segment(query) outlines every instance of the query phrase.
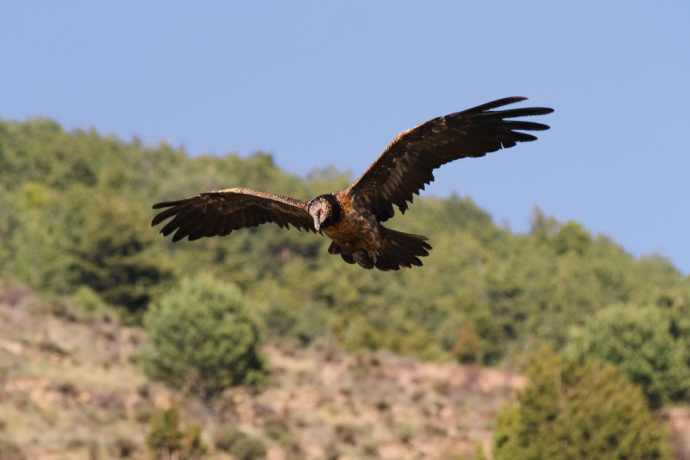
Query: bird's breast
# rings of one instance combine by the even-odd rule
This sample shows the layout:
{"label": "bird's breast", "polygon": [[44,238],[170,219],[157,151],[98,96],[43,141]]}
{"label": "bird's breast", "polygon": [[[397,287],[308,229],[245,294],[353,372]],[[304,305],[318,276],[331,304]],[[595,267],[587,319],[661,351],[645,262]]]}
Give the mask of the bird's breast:
{"label": "bird's breast", "polygon": [[342,200],[341,203],[343,211],[340,219],[334,224],[322,230],[326,235],[338,244],[351,250],[359,248],[371,251],[376,251],[380,245],[378,223],[374,215],[366,209],[356,205],[354,201],[346,200]]}

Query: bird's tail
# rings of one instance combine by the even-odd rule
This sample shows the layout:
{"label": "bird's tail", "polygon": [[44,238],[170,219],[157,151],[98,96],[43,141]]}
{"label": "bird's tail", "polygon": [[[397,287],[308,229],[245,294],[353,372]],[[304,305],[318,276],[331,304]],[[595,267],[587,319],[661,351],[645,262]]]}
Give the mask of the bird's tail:
{"label": "bird's tail", "polygon": [[427,243],[428,238],[424,236],[409,234],[396,231],[379,226],[382,238],[381,244],[376,258],[375,267],[382,271],[397,270],[401,267],[408,268],[412,266],[421,266],[423,265],[419,257],[424,257],[429,255],[428,251],[433,248]]}
{"label": "bird's tail", "polygon": [[424,257],[429,255],[428,250],[433,249],[427,242],[427,237],[399,232],[379,226],[379,230],[381,238],[381,244],[375,256],[364,250],[360,250],[355,254],[351,254],[349,250],[332,242],[328,251],[331,255],[339,254],[345,262],[352,264],[356,263],[367,269],[376,268],[383,271],[398,270],[402,267],[409,268],[423,265],[418,257]]}

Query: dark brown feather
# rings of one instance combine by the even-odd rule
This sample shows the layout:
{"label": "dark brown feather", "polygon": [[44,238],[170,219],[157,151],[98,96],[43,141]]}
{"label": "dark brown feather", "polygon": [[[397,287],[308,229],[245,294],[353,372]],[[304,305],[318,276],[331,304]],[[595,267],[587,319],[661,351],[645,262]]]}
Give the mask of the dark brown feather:
{"label": "dark brown feather", "polygon": [[160,231],[166,236],[174,233],[173,242],[187,237],[191,241],[204,237],[225,236],[238,229],[255,227],[271,221],[281,228],[295,227],[315,232],[314,221],[319,222],[322,230],[334,240],[328,250],[329,254],[339,254],[346,263],[387,271],[423,265],[419,257],[428,256],[431,249],[426,237],[398,232],[376,224],[369,211],[375,215],[379,223],[394,217],[394,204],[403,214],[416,195],[434,180],[433,170],[459,158],[477,157],[524,142],[534,141],[536,137],[523,131],[542,131],[550,128],[544,124],[508,119],[551,113],[551,108],[527,108],[497,111],[491,109],[527,99],[519,97],[496,100],[471,109],[430,120],[397,136],[384,151],[350,187],[334,194],[321,195],[308,203],[283,196],[240,188],[209,192],[180,200],[158,203],[152,208],[163,209],[152,221],[152,227],[172,218]]}
{"label": "dark brown feather", "polygon": [[290,224],[297,228],[315,232],[313,221],[306,211],[306,203],[292,198],[240,188],[205,193],[181,200],[159,203],[153,206],[153,209],[168,208],[153,218],[152,227],[171,217],[175,217],[160,231],[166,236],[176,231],[172,241],[174,242],[186,237],[191,241],[201,238],[219,235],[224,236],[237,229],[253,227],[268,222],[274,222],[285,228]]}
{"label": "dark brown feather", "polygon": [[343,253],[341,254],[340,254],[342,259],[347,263],[350,264],[354,264],[356,263],[352,255],[348,253]]}
{"label": "dark brown feather", "polygon": [[369,202],[371,209],[381,223],[394,216],[392,205],[396,205],[403,214],[414,196],[434,179],[432,171],[446,163],[465,157],[482,157],[487,153],[514,146],[518,143],[536,140],[535,136],[518,131],[539,131],[549,129],[547,125],[532,122],[505,120],[509,118],[547,114],[554,111],[548,108],[527,108],[496,111],[490,109],[525,100],[522,96],[497,100],[460,112],[433,119],[399,135],[369,167],[361,177],[347,189],[341,192],[363,203]]}

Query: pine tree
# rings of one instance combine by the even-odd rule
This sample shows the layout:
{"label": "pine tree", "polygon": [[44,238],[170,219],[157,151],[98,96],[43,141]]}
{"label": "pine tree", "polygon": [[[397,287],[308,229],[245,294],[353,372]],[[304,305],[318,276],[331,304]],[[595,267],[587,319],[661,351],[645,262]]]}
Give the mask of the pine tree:
{"label": "pine tree", "polygon": [[262,330],[259,322],[246,307],[240,292],[235,286],[218,281],[208,276],[199,276],[183,280],[178,288],[170,292],[149,310],[144,319],[150,340],[156,349],[156,353],[142,352],[143,371],[151,378],[162,381],[177,389],[194,393],[208,401],[227,388],[234,385],[259,383],[265,377],[268,367],[266,360],[259,352],[262,339]]}
{"label": "pine tree", "polygon": [[664,428],[652,418],[641,390],[627,381],[612,365],[604,365],[578,360],[566,361],[546,346],[532,358],[525,371],[531,382],[519,396],[519,403],[517,407],[506,406],[497,416],[494,444],[494,460],[580,460],[643,460],[672,459],[671,451]]}

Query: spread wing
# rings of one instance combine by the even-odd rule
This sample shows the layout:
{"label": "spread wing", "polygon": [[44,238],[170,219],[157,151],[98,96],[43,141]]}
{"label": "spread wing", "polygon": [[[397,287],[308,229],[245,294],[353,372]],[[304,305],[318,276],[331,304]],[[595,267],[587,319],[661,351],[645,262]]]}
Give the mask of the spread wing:
{"label": "spread wing", "polygon": [[527,108],[497,111],[491,109],[527,99],[522,97],[512,97],[494,101],[474,108],[430,120],[397,136],[356,182],[342,192],[368,204],[381,222],[394,216],[393,203],[404,213],[413,200],[413,196],[434,180],[432,171],[446,163],[465,157],[482,157],[487,153],[514,146],[518,143],[536,140],[535,136],[517,131],[536,131],[550,129],[545,125],[533,122],[505,120],[511,118],[533,115],[544,115],[554,111],[549,108]]}
{"label": "spread wing", "polygon": [[226,236],[236,229],[254,227],[267,222],[273,222],[281,227],[287,227],[291,224],[301,230],[314,231],[313,221],[307,213],[307,203],[293,198],[241,188],[207,192],[196,196],[180,200],[155,204],[152,209],[169,208],[156,216],[150,225],[154,226],[173,216],[175,217],[160,230],[165,237],[177,229],[172,241],[175,242],[188,236],[189,242],[203,237]]}

